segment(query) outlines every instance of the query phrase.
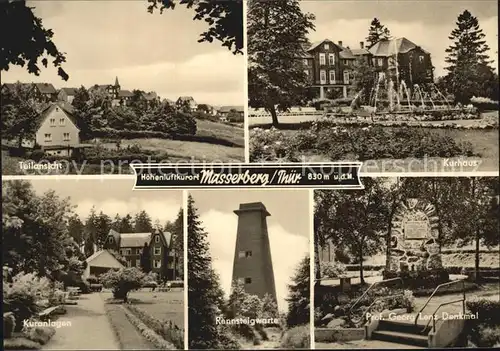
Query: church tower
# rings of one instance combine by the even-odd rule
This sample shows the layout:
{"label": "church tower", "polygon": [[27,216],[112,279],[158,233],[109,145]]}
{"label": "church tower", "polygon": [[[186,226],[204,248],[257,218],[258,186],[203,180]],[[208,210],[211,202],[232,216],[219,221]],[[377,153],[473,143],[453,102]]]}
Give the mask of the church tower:
{"label": "church tower", "polygon": [[234,258],[232,279],[233,283],[237,281],[243,284],[246,292],[263,298],[267,293],[277,302],[274,275],[267,225],[267,218],[270,214],[261,202],[250,203],[240,204],[239,209],[233,212],[238,216],[237,237]]}

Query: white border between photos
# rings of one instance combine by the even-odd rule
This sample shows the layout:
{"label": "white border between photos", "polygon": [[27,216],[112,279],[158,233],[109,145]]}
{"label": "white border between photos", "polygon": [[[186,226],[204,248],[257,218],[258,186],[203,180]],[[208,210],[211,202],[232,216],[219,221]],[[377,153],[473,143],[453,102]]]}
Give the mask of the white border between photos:
{"label": "white border between photos", "polygon": [[187,240],[188,228],[187,230],[188,222],[188,190],[182,190],[183,214],[183,261],[184,297],[184,348],[185,350],[189,349],[189,341],[188,332],[189,334],[188,305],[189,301],[188,296],[188,265],[187,258],[188,260],[187,245]]}
{"label": "white border between photos", "polygon": [[310,308],[309,307],[310,315],[310,345],[311,349],[315,349],[315,328],[314,324],[315,316],[314,312],[315,310],[314,300],[315,270],[314,259],[315,261],[314,238],[314,190],[310,188],[309,193],[309,211],[310,219],[309,217],[310,227],[309,247],[310,267],[310,302],[309,300]]}

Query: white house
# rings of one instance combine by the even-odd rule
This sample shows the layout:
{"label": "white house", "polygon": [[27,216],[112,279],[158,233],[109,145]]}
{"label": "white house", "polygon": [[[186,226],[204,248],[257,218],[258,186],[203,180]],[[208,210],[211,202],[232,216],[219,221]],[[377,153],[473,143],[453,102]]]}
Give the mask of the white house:
{"label": "white house", "polygon": [[86,279],[91,275],[99,275],[111,269],[119,269],[124,267],[113,255],[106,250],[102,250],[96,252],[92,255],[86,259],[87,266],[82,275],[83,278]]}

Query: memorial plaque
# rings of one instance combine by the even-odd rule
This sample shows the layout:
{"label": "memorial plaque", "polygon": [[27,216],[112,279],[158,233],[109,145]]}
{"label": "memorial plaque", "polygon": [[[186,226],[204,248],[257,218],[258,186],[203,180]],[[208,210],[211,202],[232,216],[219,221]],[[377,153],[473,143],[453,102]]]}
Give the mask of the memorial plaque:
{"label": "memorial plaque", "polygon": [[428,223],[428,221],[407,221],[404,225],[404,231],[405,239],[424,239],[428,237],[429,228]]}

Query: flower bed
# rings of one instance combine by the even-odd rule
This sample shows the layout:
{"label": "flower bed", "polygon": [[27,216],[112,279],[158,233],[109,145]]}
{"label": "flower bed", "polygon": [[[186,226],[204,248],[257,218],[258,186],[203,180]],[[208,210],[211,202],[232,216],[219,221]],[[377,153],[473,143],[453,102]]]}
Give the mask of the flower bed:
{"label": "flower bed", "polygon": [[386,128],[386,126],[373,126],[367,123],[354,125],[339,125],[330,121],[313,122],[309,130],[300,130],[292,136],[274,128],[265,130],[258,128],[251,129],[250,140],[250,162],[268,162],[278,160],[289,162],[300,162],[300,156],[306,153],[323,154],[333,161],[346,159],[363,161],[373,159],[396,159],[432,157],[479,156],[473,152],[472,144],[468,142],[456,142],[452,137],[436,133],[426,128],[418,128],[400,125],[392,128]]}

